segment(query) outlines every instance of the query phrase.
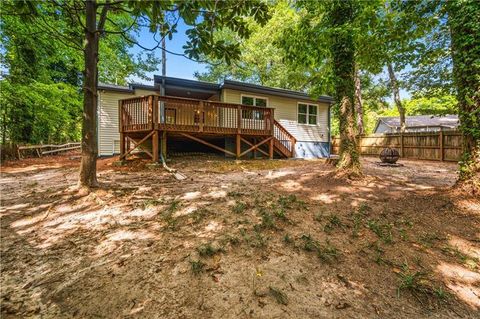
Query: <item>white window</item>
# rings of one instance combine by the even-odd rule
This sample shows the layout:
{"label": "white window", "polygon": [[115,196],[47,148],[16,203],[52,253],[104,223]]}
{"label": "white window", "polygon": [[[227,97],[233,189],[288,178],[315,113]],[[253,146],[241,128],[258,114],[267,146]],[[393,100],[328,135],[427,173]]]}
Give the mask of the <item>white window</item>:
{"label": "white window", "polygon": [[297,119],[299,124],[303,124],[316,125],[317,123],[318,110],[318,106],[314,104],[299,103],[298,106],[298,113]]}
{"label": "white window", "polygon": [[[241,104],[246,105],[260,107],[267,107],[267,100],[268,99],[259,97],[251,96],[246,96],[242,95],[241,98]],[[242,114],[242,118],[247,119],[251,119],[262,120],[263,118],[263,113],[253,110],[252,111],[248,110],[243,110]]]}

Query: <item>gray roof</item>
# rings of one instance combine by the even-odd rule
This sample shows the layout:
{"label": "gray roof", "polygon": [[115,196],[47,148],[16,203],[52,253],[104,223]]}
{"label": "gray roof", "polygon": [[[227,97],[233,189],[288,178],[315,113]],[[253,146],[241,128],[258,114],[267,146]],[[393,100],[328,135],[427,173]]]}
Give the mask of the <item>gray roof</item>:
{"label": "gray roof", "polygon": [[115,91],[133,93],[135,89],[142,89],[156,91],[164,79],[167,87],[186,88],[204,91],[219,91],[223,88],[228,88],[260,94],[265,94],[303,100],[324,102],[329,103],[334,103],[334,98],[327,96],[321,96],[316,99],[310,97],[307,93],[298,91],[270,87],[230,80],[226,80],[221,84],[212,83],[208,82],[170,77],[166,77],[155,75],[154,78],[154,86],[139,84],[129,84],[129,86],[121,86],[110,84],[99,83],[98,88],[99,89]]}
{"label": "gray roof", "polygon": [[130,93],[134,93],[134,89],[139,89],[155,91],[156,89],[154,86],[146,85],[145,84],[131,83],[127,86],[123,86],[111,84],[103,83],[99,83],[97,87],[99,91],[100,90],[105,90],[123,92]]}
{"label": "gray roof", "polygon": [[228,88],[263,94],[267,94],[297,99],[313,100],[322,102],[333,103],[334,99],[329,96],[321,96],[316,99],[312,99],[307,93],[303,92],[271,87],[264,86],[253,84],[236,81],[229,80],[225,80],[221,88]]}
{"label": "gray roof", "polygon": [[[457,128],[459,125],[459,120],[457,115],[420,115],[416,116],[406,116],[406,127],[436,127]],[[400,117],[381,117],[378,119],[378,123],[381,122],[390,127],[394,127],[396,128],[400,127]]]}

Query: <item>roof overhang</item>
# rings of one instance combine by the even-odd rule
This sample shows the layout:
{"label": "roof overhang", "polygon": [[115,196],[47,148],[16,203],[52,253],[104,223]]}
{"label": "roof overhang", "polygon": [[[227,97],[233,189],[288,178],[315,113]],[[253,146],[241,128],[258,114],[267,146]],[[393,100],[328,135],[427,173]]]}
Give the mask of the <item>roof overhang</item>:
{"label": "roof overhang", "polygon": [[316,99],[311,97],[306,93],[302,92],[269,87],[229,80],[225,80],[222,86],[222,88],[239,90],[254,93],[271,95],[284,97],[288,98],[322,102],[330,104],[334,102],[334,98],[327,96],[321,96]]}

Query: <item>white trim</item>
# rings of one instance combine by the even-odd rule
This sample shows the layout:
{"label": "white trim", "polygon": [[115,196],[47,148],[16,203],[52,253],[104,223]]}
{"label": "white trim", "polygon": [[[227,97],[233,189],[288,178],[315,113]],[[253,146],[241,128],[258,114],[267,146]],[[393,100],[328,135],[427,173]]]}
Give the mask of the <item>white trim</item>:
{"label": "white trim", "polygon": [[[240,97],[240,104],[244,104],[242,103],[243,97],[250,97],[256,99],[258,98],[266,100],[266,105],[265,107],[269,108],[269,101],[268,97],[262,96],[251,95],[247,94],[242,94],[241,92]],[[255,105],[254,105],[252,106],[257,106]]]}
{"label": "white trim", "polygon": [[[298,102],[297,100],[296,117],[296,123],[299,125],[311,126],[315,126],[319,127],[319,122],[318,124],[319,116],[319,104],[312,103]],[[299,104],[302,104],[307,106],[307,114],[303,113],[301,114],[305,114],[307,118],[306,119],[307,123],[299,123],[298,120],[299,111],[298,113]],[[309,111],[308,107],[309,105],[316,106],[317,110],[316,119],[316,124],[309,124]]]}

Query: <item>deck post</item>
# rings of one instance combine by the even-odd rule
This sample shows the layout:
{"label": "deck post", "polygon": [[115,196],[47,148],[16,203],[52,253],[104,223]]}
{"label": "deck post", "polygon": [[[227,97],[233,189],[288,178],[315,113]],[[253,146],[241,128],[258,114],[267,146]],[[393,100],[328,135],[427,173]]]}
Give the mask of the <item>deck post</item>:
{"label": "deck post", "polygon": [[272,137],[269,142],[269,159],[273,159],[274,151],[274,140]]}
{"label": "deck post", "polygon": [[125,155],[125,134],[122,132],[120,132],[120,155],[121,157],[124,153]]}
{"label": "deck post", "polygon": [[237,134],[236,137],[236,158],[239,159],[240,159],[241,149],[241,138],[240,134]]}
{"label": "deck post", "polygon": [[155,130],[153,135],[152,136],[152,155],[153,155],[152,159],[154,163],[158,163],[159,161],[159,134],[158,130]]}
{"label": "deck post", "polygon": [[197,113],[198,111],[199,119],[199,132],[203,132],[204,122],[204,102],[202,101],[199,102],[199,107]]}
{"label": "deck post", "polygon": [[242,121],[242,109],[241,105],[238,105],[237,108],[237,134],[239,134],[241,133]]}
{"label": "deck post", "polygon": [[166,131],[162,131],[161,142],[161,153],[164,159],[166,160],[167,154],[167,133]]}

